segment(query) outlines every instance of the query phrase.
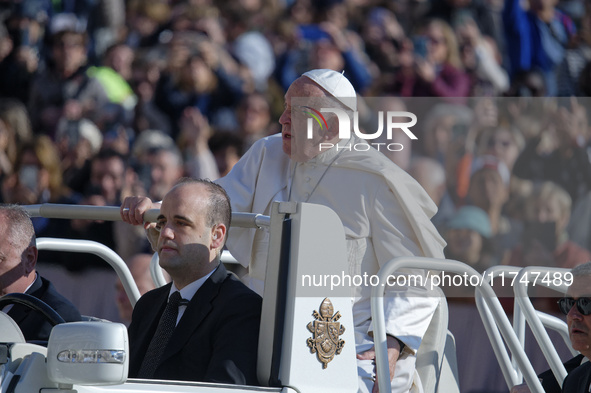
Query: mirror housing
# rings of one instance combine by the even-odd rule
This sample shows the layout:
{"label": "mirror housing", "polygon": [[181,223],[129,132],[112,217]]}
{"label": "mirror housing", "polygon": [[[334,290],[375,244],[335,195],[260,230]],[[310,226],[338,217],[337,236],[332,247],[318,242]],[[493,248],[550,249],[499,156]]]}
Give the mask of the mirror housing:
{"label": "mirror housing", "polygon": [[48,376],[51,381],[61,384],[96,385],[111,385],[124,383],[128,377],[129,359],[129,342],[126,328],[123,324],[107,322],[73,322],[54,326],[49,337],[47,359]]}

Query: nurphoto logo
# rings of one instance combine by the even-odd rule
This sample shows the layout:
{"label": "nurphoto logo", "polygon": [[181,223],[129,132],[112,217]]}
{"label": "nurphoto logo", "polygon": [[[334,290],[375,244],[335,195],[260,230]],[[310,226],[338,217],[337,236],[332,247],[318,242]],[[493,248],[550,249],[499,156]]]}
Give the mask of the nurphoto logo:
{"label": "nurphoto logo", "polygon": [[[377,117],[378,121],[377,130],[372,133],[361,132],[359,125],[359,111],[349,111],[339,108],[321,108],[319,111],[308,106],[303,106],[303,113],[310,116],[307,120],[307,139],[314,139],[314,120],[319,125],[321,132],[328,128],[328,122],[322,113],[331,113],[336,115],[338,121],[339,139],[345,141],[351,139],[351,130],[360,139],[365,142],[350,143],[346,145],[337,145],[337,149],[341,149],[361,151],[365,151],[369,150],[371,146],[378,150],[401,151],[404,147],[401,143],[392,141],[395,130],[401,130],[412,140],[419,139],[410,130],[417,122],[417,118],[415,114],[405,111],[379,111]],[[329,149],[335,146],[334,143],[322,142],[318,145],[320,151]],[[385,127],[385,132],[386,142],[382,136]],[[351,122],[351,113],[353,118]]]}

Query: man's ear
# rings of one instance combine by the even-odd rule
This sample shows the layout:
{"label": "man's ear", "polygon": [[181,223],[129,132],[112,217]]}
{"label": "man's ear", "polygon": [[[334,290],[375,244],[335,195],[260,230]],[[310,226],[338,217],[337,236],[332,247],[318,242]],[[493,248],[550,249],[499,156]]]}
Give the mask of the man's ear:
{"label": "man's ear", "polygon": [[225,225],[220,223],[220,224],[215,225],[212,229],[212,234],[211,232],[212,238],[211,247],[212,249],[216,249],[220,248],[224,245],[225,237],[227,229]]}
{"label": "man's ear", "polygon": [[23,252],[23,261],[26,273],[28,274],[34,271],[35,270],[38,254],[38,250],[36,246],[28,246]]}

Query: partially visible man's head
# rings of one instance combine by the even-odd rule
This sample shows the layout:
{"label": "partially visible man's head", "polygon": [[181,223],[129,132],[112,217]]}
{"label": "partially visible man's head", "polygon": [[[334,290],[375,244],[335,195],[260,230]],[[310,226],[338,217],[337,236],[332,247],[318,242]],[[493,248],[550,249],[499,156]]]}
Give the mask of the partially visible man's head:
{"label": "partially visible man's head", "polygon": [[224,244],[231,217],[231,209],[229,199],[223,188],[207,180],[184,179],[164,196],[157,222],[157,228],[160,232],[157,248],[160,260],[160,265],[168,272],[179,289],[192,282],[206,275],[217,267],[221,250]]}
{"label": "partially visible man's head", "polygon": [[587,358],[591,358],[591,262],[587,262],[572,269],[573,279],[573,283],[568,289],[564,298],[559,300],[559,304],[562,312],[566,314],[569,333],[573,349],[577,350]]}
{"label": "partially visible man's head", "polygon": [[223,224],[228,230],[231,223],[231,210],[230,199],[224,188],[219,185],[208,180],[200,179],[191,179],[187,178],[179,182],[176,187],[180,187],[186,185],[202,185],[209,193],[207,201],[207,220],[206,225],[212,227],[219,224]]}
{"label": "partially visible man's head", "polygon": [[16,292],[25,292],[26,288],[35,280],[35,267],[37,259],[37,255],[36,240],[33,225],[29,216],[23,208],[17,205],[0,205],[0,230],[3,235],[0,244],[0,295]]}

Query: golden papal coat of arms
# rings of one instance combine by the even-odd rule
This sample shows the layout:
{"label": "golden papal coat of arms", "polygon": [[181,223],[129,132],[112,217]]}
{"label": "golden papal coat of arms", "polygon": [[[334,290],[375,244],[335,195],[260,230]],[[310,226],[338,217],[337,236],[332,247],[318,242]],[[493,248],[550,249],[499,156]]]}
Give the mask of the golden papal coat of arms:
{"label": "golden papal coat of arms", "polygon": [[338,322],[341,316],[339,312],[334,313],[334,307],[329,299],[325,298],[321,304],[319,314],[315,309],[312,315],[316,318],[306,326],[314,336],[307,339],[307,344],[310,348],[311,353],[317,353],[317,357],[323,364],[323,369],[326,369],[329,362],[333,360],[334,356],[340,354],[346,342],[338,337],[345,332],[345,327]]}

